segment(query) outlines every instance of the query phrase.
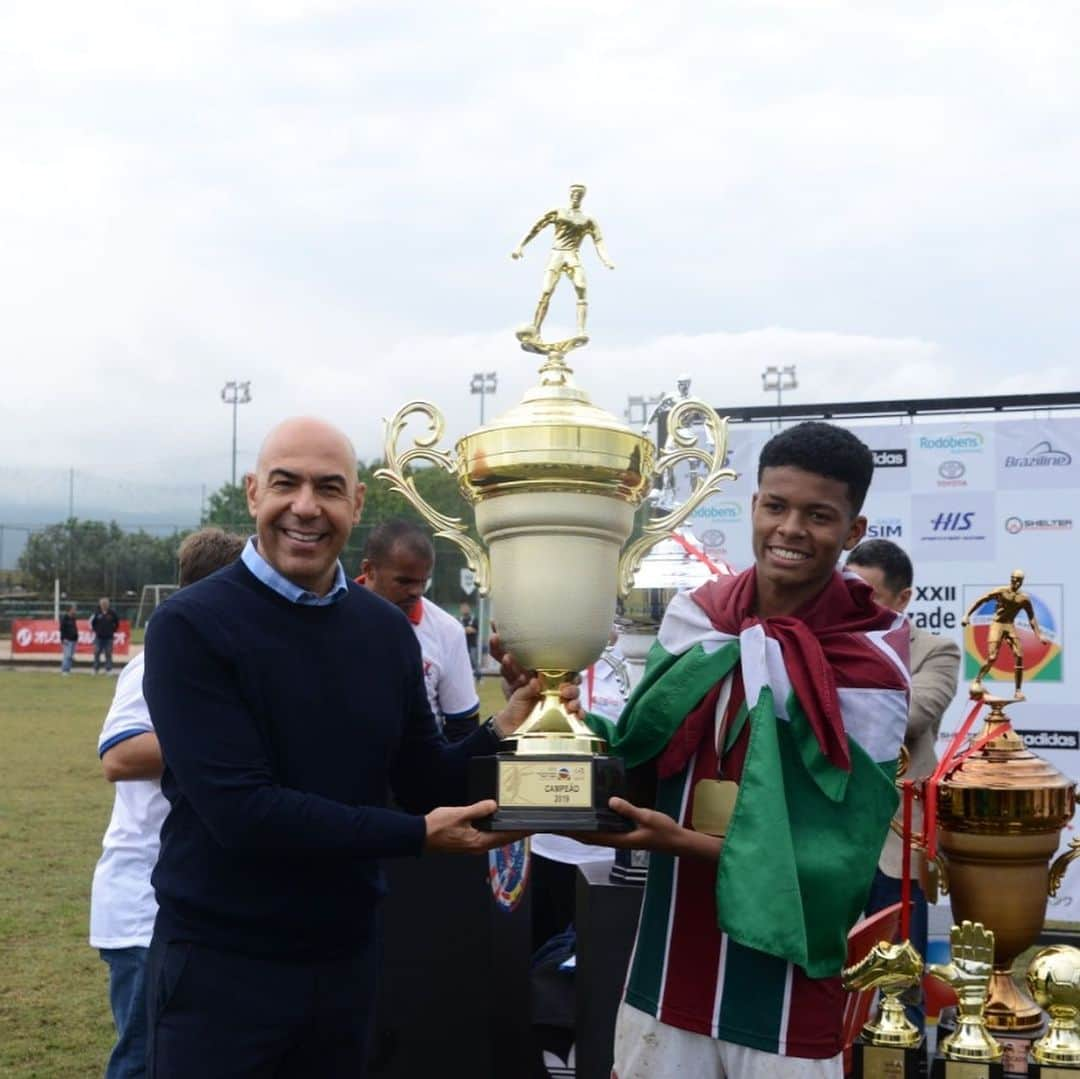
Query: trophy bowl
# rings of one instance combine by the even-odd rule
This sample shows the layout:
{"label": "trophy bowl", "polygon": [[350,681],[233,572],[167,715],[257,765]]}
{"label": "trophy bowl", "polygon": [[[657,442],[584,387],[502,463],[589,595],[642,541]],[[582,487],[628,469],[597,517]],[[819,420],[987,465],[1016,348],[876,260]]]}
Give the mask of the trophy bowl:
{"label": "trophy bowl", "polygon": [[[501,642],[523,668],[537,671],[544,695],[534,711],[495,756],[471,761],[471,793],[476,799],[495,797],[499,811],[478,826],[497,830],[586,831],[625,829],[627,822],[607,808],[608,798],[623,791],[623,766],[582,718],[567,712],[559,697],[559,684],[597,661],[608,640],[619,596],[629,593],[642,558],[735,473],[722,467],[726,450],[726,426],[704,402],[686,397],[670,414],[668,443],[659,458],[651,441],[595,405],[573,382],[563,354],[549,352],[540,371],[540,381],[508,413],[460,438],[452,452],[433,449],[443,435],[444,419],[435,406],[417,400],[404,406],[387,424],[386,467],[377,471],[423,515],[438,535],[461,546],[482,594],[489,595],[495,608]],[[452,472],[474,513],[478,543],[461,520],[437,513],[420,498],[407,469],[421,459]],[[692,498],[672,511],[644,522],[634,540],[635,516],[657,475],[690,459],[706,467]],[[701,449],[679,422],[705,414],[714,449]],[[428,432],[414,439],[413,447],[400,453],[397,442],[415,414],[428,420]]]}

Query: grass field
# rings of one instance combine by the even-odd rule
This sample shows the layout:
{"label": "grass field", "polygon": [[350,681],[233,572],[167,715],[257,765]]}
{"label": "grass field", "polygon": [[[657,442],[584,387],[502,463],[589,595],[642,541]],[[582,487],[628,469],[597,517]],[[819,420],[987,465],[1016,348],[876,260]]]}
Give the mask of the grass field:
{"label": "grass field", "polygon": [[[79,674],[63,679],[53,670],[40,672],[0,669],[0,950],[0,1075],[8,1079],[61,1079],[101,1075],[114,1034],[108,1006],[106,966],[87,942],[90,881],[112,805],[112,788],[103,780],[95,751],[98,734],[115,686],[115,679]],[[482,716],[498,708],[501,698],[497,680],[485,679],[481,687]]]}

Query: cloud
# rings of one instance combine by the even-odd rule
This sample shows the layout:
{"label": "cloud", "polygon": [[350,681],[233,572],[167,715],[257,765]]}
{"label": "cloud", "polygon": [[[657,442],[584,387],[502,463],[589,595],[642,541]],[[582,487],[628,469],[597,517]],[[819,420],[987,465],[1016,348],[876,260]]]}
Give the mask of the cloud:
{"label": "cloud", "polygon": [[[249,465],[261,433],[288,412],[319,411],[349,429],[365,457],[379,452],[382,416],[420,396],[445,406],[451,436],[479,419],[467,385],[473,370],[499,371],[498,410],[517,400],[534,373],[510,332],[535,306],[547,238],[514,265],[507,255],[539,213],[562,199],[568,181],[583,178],[619,270],[608,275],[587,251],[593,344],[574,360],[596,402],[620,414],[629,395],[660,392],[685,370],[702,396],[720,405],[767,403],[759,373],[767,363],[798,365],[798,401],[1072,389],[1080,209],[1079,69],[1071,54],[1080,16],[1070,5],[777,3],[677,3],[638,9],[619,3],[320,3],[126,4],[10,3],[0,15],[0,74],[7,134],[0,148],[0,342],[6,370],[0,408],[0,456],[11,466],[83,467],[166,482],[218,485],[230,471],[231,415],[217,395],[226,379],[251,379],[255,399],[240,410],[240,467]],[[552,318],[568,321],[564,283]]]}

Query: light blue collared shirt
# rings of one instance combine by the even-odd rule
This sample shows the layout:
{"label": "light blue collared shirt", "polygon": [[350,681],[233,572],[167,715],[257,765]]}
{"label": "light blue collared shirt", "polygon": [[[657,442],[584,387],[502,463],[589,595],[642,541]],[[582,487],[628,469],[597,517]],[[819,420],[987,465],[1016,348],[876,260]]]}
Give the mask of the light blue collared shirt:
{"label": "light blue collared shirt", "polygon": [[241,561],[257,579],[292,603],[308,606],[329,606],[344,597],[348,591],[348,584],[340,559],[336,564],[336,571],[332,587],[326,595],[320,596],[295,584],[280,573],[258,552],[254,535],[248,541],[241,554]]}

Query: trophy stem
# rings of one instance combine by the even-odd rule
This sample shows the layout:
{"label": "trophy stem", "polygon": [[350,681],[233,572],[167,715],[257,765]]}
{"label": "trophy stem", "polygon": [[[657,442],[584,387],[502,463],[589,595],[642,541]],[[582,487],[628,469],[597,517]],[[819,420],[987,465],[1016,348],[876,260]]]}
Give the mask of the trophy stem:
{"label": "trophy stem", "polygon": [[899,996],[904,990],[904,985],[893,988],[883,988],[879,1016],[863,1028],[863,1035],[868,1044],[879,1046],[892,1046],[902,1048],[910,1048],[918,1046],[923,1038],[917,1028],[907,1017]]}
{"label": "trophy stem", "polygon": [[542,696],[533,711],[509,741],[515,741],[515,753],[534,755],[591,755],[604,751],[605,742],[592,731],[582,719],[568,712],[561,698],[559,685],[573,678],[573,672],[541,670],[537,672],[542,685]]}
{"label": "trophy stem", "polygon": [[1011,969],[1007,967],[994,968],[989,985],[987,1001],[984,1013],[987,1027],[991,1030],[1000,1033],[1007,1031],[1027,1031],[1040,1029],[1044,1014],[1027,993],[1018,986],[1011,976]]}

